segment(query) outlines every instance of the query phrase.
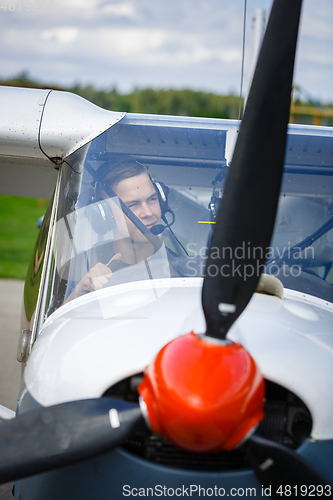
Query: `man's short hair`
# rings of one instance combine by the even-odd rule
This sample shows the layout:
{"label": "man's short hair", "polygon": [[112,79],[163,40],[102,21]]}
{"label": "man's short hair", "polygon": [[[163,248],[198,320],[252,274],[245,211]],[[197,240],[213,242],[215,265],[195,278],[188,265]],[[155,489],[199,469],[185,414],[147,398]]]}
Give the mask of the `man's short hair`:
{"label": "man's short hair", "polygon": [[104,179],[107,183],[112,189],[121,181],[126,179],[132,177],[139,175],[144,172],[148,173],[147,168],[142,164],[136,161],[127,161],[115,167],[110,169],[109,173],[106,175]]}
{"label": "man's short hair", "polygon": [[[145,172],[149,175],[148,169],[144,165],[137,161],[132,160],[128,160],[119,164],[115,166],[109,163],[105,163],[100,166],[98,170],[100,175],[108,186],[113,190],[118,183],[123,180],[139,175],[144,172]],[[98,199],[101,199],[105,198],[105,192],[101,185],[97,186],[96,194]]]}

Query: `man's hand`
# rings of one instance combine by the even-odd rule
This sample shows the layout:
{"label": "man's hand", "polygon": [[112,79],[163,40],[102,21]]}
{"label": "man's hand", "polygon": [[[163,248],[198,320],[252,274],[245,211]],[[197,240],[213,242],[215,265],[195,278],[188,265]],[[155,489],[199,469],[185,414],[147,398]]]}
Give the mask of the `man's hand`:
{"label": "man's hand", "polygon": [[68,302],[76,298],[85,293],[101,289],[107,284],[111,277],[112,277],[113,273],[108,266],[110,263],[116,260],[121,260],[122,254],[116,253],[110,260],[106,265],[100,262],[90,269],[78,284],[65,302]]}
{"label": "man's hand", "polygon": [[113,273],[106,265],[102,263],[98,263],[92,268],[88,272],[80,282],[77,286],[81,286],[79,291],[83,294],[91,291],[98,290],[102,288],[107,284]]}

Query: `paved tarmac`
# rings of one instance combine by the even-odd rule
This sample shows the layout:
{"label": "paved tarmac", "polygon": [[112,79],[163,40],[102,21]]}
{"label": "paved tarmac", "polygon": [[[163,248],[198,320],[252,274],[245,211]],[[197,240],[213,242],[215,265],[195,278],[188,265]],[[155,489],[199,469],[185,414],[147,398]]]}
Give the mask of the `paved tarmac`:
{"label": "paved tarmac", "polygon": [[[20,330],[20,316],[23,293],[24,282],[17,280],[0,280],[0,404],[15,411],[19,393],[21,374],[21,365],[16,359],[16,354],[18,338]],[[12,483],[8,483],[0,487],[0,500],[14,500],[11,493],[12,487]]]}

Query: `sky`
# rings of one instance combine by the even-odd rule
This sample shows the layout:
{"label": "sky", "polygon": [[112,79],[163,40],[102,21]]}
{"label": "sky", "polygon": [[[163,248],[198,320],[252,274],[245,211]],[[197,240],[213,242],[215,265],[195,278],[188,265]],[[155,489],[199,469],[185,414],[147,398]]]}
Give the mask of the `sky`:
{"label": "sky", "polygon": [[[90,84],[102,89],[116,88],[121,93],[131,92],[135,88],[187,88],[222,94],[234,93],[239,96],[241,80],[244,8],[244,0],[21,0],[3,0],[0,6],[0,78],[4,79],[25,72],[32,78],[48,85],[57,85],[63,88],[77,83],[83,85]],[[294,82],[302,91],[301,96],[328,103],[333,101],[333,0],[303,0],[303,4],[294,78]],[[255,9],[262,9],[268,17],[273,0],[246,0],[246,21],[243,95],[246,91],[251,68],[251,20]]]}

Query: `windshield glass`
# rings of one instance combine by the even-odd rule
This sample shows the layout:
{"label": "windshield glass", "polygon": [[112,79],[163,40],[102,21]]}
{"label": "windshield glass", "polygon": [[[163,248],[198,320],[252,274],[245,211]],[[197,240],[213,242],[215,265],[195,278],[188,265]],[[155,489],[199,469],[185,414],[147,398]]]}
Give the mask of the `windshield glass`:
{"label": "windshield glass", "polygon": [[[66,159],[63,165],[57,223],[53,249],[52,277],[47,299],[47,316],[62,304],[95,290],[128,282],[155,279],[203,276],[211,233],[228,168],[226,156],[228,137],[232,132],[225,121],[180,119],[127,115],[121,121]],[[266,271],[278,277],[286,287],[305,292],[332,301],[333,201],[332,136],[289,134],[284,177],[273,239],[269,249]]]}

